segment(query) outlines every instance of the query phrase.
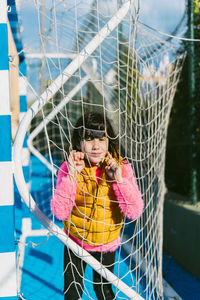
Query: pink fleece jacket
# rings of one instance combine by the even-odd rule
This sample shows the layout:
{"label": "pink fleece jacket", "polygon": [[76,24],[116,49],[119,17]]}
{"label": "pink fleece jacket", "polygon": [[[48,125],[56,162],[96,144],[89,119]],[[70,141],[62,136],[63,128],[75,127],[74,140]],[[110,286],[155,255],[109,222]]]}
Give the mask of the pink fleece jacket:
{"label": "pink fleece jacket", "polygon": [[[133,172],[131,165],[125,161],[123,164],[122,171],[123,182],[121,183],[114,182],[112,186],[115,195],[117,200],[118,200],[120,209],[124,215],[130,219],[136,219],[140,217],[142,213],[144,207],[144,203],[135,178]],[[77,181],[72,179],[67,178],[68,171],[67,162],[64,162],[61,166],[58,172],[56,188],[54,192],[54,196],[51,200],[51,209],[53,214],[60,220],[64,220],[68,218],[75,204],[75,199],[77,188]],[[87,244],[82,241],[70,236],[75,242],[81,246],[86,250],[90,252],[97,252],[104,251],[102,252],[115,251],[119,247],[120,243],[120,236],[114,241],[104,245],[98,246],[92,246]],[[97,169],[96,173],[97,181],[100,176],[100,169]]]}

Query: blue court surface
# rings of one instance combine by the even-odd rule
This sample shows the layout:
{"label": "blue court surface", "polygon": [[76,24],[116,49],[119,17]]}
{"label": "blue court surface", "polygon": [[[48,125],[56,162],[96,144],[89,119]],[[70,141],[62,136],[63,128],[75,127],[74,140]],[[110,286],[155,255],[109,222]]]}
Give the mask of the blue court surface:
{"label": "blue court surface", "polygon": [[[59,300],[64,299],[63,294],[63,254],[64,246],[56,237],[52,236],[47,237],[44,235],[42,236],[28,236],[24,241],[26,245],[24,248],[22,243],[21,246],[24,251],[24,261],[22,258],[22,268],[18,273],[19,278],[21,278],[20,291],[21,299],[32,300],[45,300],[50,299]],[[165,254],[163,254],[163,278],[169,283],[182,299],[191,300],[200,300],[200,280],[196,278],[186,271],[172,258]],[[16,235],[17,239],[20,239],[22,231],[22,218],[27,218],[31,219],[31,226],[33,231],[41,228],[41,226],[34,216],[31,215],[25,205],[21,203],[19,195],[16,189],[15,194],[15,213]],[[32,182],[32,194],[37,193],[37,196],[45,192],[45,197],[50,197],[48,190],[46,187],[50,185],[50,181],[45,175],[45,170],[38,162],[34,160],[34,167],[31,178]],[[128,284],[134,280],[128,271],[128,266],[129,262],[125,259],[125,253],[121,252],[120,257],[117,250],[116,259],[124,262],[115,265],[115,273],[122,277],[127,274],[123,280]],[[82,299],[97,299],[93,290],[92,281],[92,268],[87,265],[85,275],[85,287]],[[38,203],[39,207],[49,214],[51,210],[42,203]],[[141,280],[140,290],[141,296],[146,298],[146,295],[142,291],[144,287],[144,284]],[[129,299],[121,293],[118,293],[117,299]],[[58,224],[62,227],[62,222]]]}

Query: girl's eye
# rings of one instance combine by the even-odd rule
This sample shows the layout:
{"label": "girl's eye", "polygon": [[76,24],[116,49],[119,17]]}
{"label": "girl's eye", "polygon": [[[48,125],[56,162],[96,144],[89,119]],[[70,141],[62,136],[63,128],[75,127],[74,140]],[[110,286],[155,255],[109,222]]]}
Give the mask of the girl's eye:
{"label": "girl's eye", "polygon": [[84,141],[89,141],[93,140],[89,137],[84,139],[86,140]]}
{"label": "girl's eye", "polygon": [[98,140],[102,141],[105,141],[105,137],[103,137]]}

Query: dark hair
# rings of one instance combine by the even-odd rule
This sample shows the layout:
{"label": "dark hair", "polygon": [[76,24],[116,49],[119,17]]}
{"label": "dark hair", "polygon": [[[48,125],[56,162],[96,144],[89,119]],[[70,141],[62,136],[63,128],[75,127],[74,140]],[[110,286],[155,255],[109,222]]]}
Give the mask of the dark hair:
{"label": "dark hair", "polygon": [[107,117],[104,117],[104,115],[98,112],[89,112],[87,113],[86,113],[78,119],[75,125],[75,128],[72,135],[72,145],[73,149],[79,151],[80,149],[80,144],[82,140],[90,138],[92,139],[96,138],[100,138],[104,136],[108,137],[109,141],[109,145],[108,149],[112,156],[119,159],[119,154],[118,141],[114,133],[114,131],[112,127],[110,122]]}

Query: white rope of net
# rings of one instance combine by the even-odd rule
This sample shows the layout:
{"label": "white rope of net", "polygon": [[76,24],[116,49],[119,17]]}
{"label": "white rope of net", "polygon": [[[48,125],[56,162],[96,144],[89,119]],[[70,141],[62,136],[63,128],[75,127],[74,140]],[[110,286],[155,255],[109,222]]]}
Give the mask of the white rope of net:
{"label": "white rope of net", "polygon": [[[89,8],[84,1],[71,5],[67,10],[64,1],[53,2],[52,9],[46,10],[45,17],[51,23],[49,35],[44,36],[40,30],[40,36],[43,41],[43,57],[46,65],[45,80],[51,82],[48,87],[28,111],[20,125],[14,148],[15,174],[17,184],[21,194],[31,211],[50,232],[54,234],[79,256],[93,267],[97,267],[99,272],[128,297],[136,299],[144,298],[151,299],[163,297],[162,284],[162,214],[165,189],[164,178],[165,152],[168,119],[181,68],[183,57],[174,58],[174,48],[169,44],[153,36],[135,23],[131,17],[132,9],[129,2],[124,3],[121,7],[116,6],[115,14],[109,12],[109,8],[103,13],[100,1],[94,1]],[[126,238],[125,229],[134,222],[124,219],[121,235],[123,240],[119,250],[119,254],[127,244],[131,244],[131,252],[126,258],[130,260],[129,269],[126,274],[120,274],[120,266],[125,260],[115,261],[118,267],[117,276],[115,276],[63,234],[62,230],[47,218],[48,214],[45,210],[47,204],[44,190],[44,205],[41,213],[36,204],[43,202],[32,198],[26,187],[22,171],[20,151],[22,147],[25,134],[32,121],[36,120],[36,124],[29,137],[28,143],[30,151],[52,172],[52,183],[51,192],[54,187],[54,177],[62,160],[68,160],[68,153],[65,148],[67,142],[71,147],[71,133],[74,128],[75,119],[87,109],[92,110],[102,110],[112,120],[119,142],[120,150],[123,146],[124,157],[132,164],[135,171],[140,189],[145,201],[145,209],[142,217],[134,225],[133,235]],[[57,55],[55,60],[47,54],[52,47],[55,53],[67,53],[67,58]],[[143,291],[138,290],[140,283],[145,277],[145,286]],[[133,279],[128,286],[123,283],[128,275]],[[60,45],[59,39],[67,42]],[[40,110],[40,124],[37,114]],[[37,7],[39,17],[41,10]],[[73,57],[70,63],[68,57]],[[120,298],[119,291],[115,292]]]}

